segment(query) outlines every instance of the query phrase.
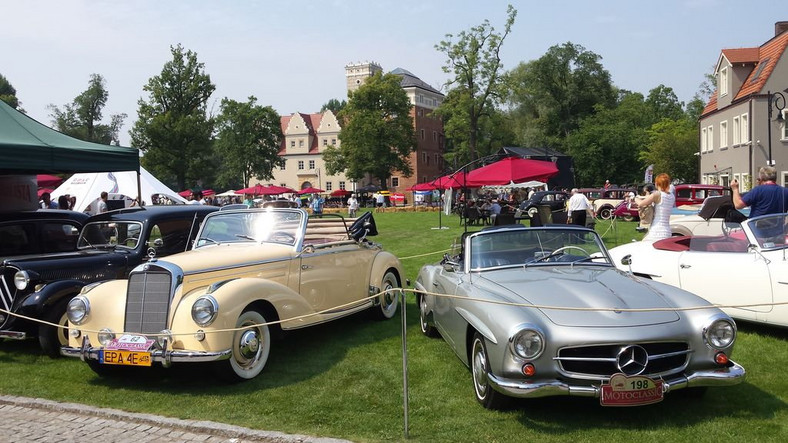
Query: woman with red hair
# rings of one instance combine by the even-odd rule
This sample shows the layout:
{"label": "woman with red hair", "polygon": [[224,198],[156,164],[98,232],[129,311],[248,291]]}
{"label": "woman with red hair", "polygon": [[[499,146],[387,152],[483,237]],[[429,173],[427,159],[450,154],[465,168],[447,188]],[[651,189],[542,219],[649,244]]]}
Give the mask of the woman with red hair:
{"label": "woman with red hair", "polygon": [[656,177],[655,182],[657,190],[638,203],[637,206],[645,206],[654,204],[654,216],[647,235],[642,239],[645,241],[654,241],[671,237],[671,231],[669,223],[671,213],[675,203],[675,195],[670,192],[670,177],[666,173],[661,173]]}

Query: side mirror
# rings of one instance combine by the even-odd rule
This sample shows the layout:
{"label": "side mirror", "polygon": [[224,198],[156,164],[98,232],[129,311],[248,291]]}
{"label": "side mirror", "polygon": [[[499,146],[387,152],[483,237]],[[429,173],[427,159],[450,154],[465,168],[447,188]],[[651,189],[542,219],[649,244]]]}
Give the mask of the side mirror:
{"label": "side mirror", "polygon": [[631,256],[631,254],[625,255],[627,256],[622,257],[620,263],[625,266],[631,266],[632,261]]}
{"label": "side mirror", "polygon": [[163,240],[160,238],[158,238],[153,241],[153,246],[156,248],[161,248],[164,244]]}

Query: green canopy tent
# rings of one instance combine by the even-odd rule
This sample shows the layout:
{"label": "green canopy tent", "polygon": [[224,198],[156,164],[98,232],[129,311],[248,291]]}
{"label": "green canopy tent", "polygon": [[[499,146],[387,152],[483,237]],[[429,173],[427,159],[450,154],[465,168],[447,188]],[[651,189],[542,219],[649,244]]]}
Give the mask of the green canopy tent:
{"label": "green canopy tent", "polygon": [[17,111],[0,100],[0,175],[23,175],[45,173],[66,173],[120,171],[139,171],[140,166],[138,149],[105,145],[82,141],[56,131]]}

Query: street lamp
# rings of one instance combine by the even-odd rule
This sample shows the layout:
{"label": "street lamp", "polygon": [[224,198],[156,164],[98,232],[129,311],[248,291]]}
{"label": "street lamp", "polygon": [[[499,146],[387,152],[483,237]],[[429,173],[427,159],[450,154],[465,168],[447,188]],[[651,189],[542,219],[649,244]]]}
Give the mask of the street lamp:
{"label": "street lamp", "polygon": [[772,151],[771,147],[772,143],[771,129],[772,123],[772,117],[773,107],[777,109],[778,113],[776,120],[778,122],[784,122],[783,111],[786,105],[786,97],[780,92],[772,93],[768,90],[768,121],[767,132],[769,156],[768,166],[773,166],[774,162],[772,158]]}

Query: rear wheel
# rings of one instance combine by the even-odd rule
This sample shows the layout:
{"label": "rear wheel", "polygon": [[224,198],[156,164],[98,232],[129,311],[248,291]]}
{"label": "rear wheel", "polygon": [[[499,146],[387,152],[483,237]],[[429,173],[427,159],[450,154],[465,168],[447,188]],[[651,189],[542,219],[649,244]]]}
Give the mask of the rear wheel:
{"label": "rear wheel", "polygon": [[511,399],[496,391],[492,387],[489,382],[488,375],[490,371],[490,366],[484,337],[477,332],[474,334],[471,346],[471,366],[474,389],[477,401],[484,407],[488,409],[503,409],[507,407]]}
{"label": "rear wheel", "polygon": [[44,317],[45,321],[59,325],[59,328],[44,324],[40,324],[38,330],[38,339],[41,347],[45,354],[52,358],[56,358],[60,356],[60,348],[68,344],[68,336],[66,308],[69,300],[65,299],[56,303],[53,308],[49,310]]}
{"label": "rear wheel", "polygon": [[383,320],[392,318],[395,314],[397,310],[399,291],[394,290],[399,287],[399,284],[397,278],[392,271],[387,271],[381,282],[380,289],[382,292],[379,296],[379,302],[377,307],[373,311],[375,316],[379,319]]}
{"label": "rear wheel", "polygon": [[218,375],[227,380],[233,382],[248,380],[257,376],[262,370],[267,362],[271,348],[271,335],[265,319],[261,314],[255,311],[245,311],[237,318],[236,327],[240,329],[234,332],[231,345],[232,353],[229,360],[216,362]]}
{"label": "rear wheel", "polygon": [[421,331],[425,336],[430,337],[436,337],[438,333],[435,327],[429,323],[428,318],[429,313],[428,313],[427,309],[426,297],[422,295],[419,298],[419,303],[420,325]]}
{"label": "rear wheel", "polygon": [[536,207],[532,207],[527,210],[527,212],[528,216],[532,219],[535,218],[538,212],[538,210]]}
{"label": "rear wheel", "polygon": [[599,217],[604,220],[606,220],[610,219],[613,215],[613,208],[609,206],[604,206],[606,207],[602,207],[599,211]]}

